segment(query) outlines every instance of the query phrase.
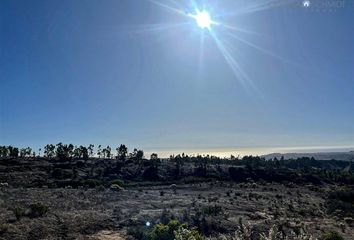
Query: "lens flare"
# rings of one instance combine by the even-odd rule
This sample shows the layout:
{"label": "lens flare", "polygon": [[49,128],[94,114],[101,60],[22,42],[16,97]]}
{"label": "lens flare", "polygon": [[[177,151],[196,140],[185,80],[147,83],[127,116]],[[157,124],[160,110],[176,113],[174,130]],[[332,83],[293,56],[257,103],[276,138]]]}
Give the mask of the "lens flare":
{"label": "lens flare", "polygon": [[207,11],[201,11],[203,12],[199,12],[195,15],[195,19],[197,23],[197,24],[200,28],[205,29],[205,28],[210,29],[212,22],[210,15]]}
{"label": "lens flare", "polygon": [[[259,36],[264,36],[261,33],[242,28],[242,26],[235,26],[228,24],[225,19],[234,16],[240,16],[245,14],[249,14],[279,6],[285,1],[281,0],[250,1],[250,3],[244,4],[237,4],[237,7],[230,7],[219,12],[214,8],[208,4],[199,5],[196,0],[185,1],[190,4],[182,6],[182,1],[174,0],[148,0],[151,2],[164,9],[191,19],[193,21],[183,22],[183,27],[190,24],[194,25],[195,24],[201,29],[200,34],[199,62],[198,71],[198,78],[201,78],[203,65],[204,45],[205,38],[212,39],[214,42],[217,48],[226,61],[235,76],[245,89],[251,90],[261,97],[261,94],[258,90],[256,85],[252,81],[243,67],[240,59],[235,58],[241,54],[235,55],[235,48],[229,43],[237,41],[245,45],[268,55],[276,58],[286,63],[294,64],[293,62],[286,59],[261,46],[251,42],[244,36],[245,34]],[[181,26],[181,25],[161,24],[163,25],[152,26],[152,29],[162,30],[167,28],[172,29],[172,27]],[[311,0],[303,0],[307,2]],[[212,11],[212,16],[209,12]]]}

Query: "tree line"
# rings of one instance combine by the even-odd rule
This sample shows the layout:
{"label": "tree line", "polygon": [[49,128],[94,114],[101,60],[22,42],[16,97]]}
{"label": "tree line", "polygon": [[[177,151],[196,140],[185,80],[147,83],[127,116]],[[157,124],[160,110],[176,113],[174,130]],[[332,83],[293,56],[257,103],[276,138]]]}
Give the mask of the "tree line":
{"label": "tree line", "polygon": [[[8,146],[0,146],[0,157],[10,157],[14,158],[23,157],[41,157],[52,158],[56,157],[62,159],[68,159],[72,158],[83,159],[87,159],[95,157],[102,158],[114,158],[122,160],[129,158],[136,158],[141,159],[145,156],[143,150],[139,150],[135,148],[132,152],[128,153],[128,149],[125,144],[121,144],[114,150],[116,150],[115,154],[112,149],[109,145],[105,147],[98,145],[96,152],[93,144],[89,144],[89,146],[75,146],[72,144],[65,144],[61,143],[55,144],[49,144],[45,145],[43,150],[43,155],[41,154],[42,150],[40,147],[38,151],[38,154],[29,147],[23,148],[14,147],[10,145]],[[157,153],[152,154],[152,158],[157,158]]]}

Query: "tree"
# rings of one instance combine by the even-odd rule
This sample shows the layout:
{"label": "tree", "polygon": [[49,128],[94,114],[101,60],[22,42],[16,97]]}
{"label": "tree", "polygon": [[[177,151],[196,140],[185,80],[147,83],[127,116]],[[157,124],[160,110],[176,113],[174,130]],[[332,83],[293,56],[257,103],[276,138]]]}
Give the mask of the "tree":
{"label": "tree", "polygon": [[75,146],[75,148],[73,152],[73,156],[76,158],[81,158],[85,160],[89,159],[88,158],[88,149],[85,147],[81,145],[78,147]]}
{"label": "tree", "polygon": [[88,148],[89,157],[93,157],[94,153],[94,145],[92,144],[90,144]]}
{"label": "tree", "polygon": [[195,164],[198,168],[200,172],[200,173],[202,176],[206,176],[207,174],[208,163],[209,159],[208,157],[204,157],[198,154],[196,158]]}
{"label": "tree", "polygon": [[73,156],[73,154],[74,146],[72,144],[66,145],[68,144],[62,144],[61,142],[57,144],[56,152],[56,156],[61,159],[68,159],[68,158]]}
{"label": "tree", "polygon": [[20,157],[22,157],[20,158],[25,157],[25,148],[21,148],[19,151]]}
{"label": "tree", "polygon": [[9,155],[8,148],[5,146],[0,146],[0,157],[7,157]]}
{"label": "tree", "polygon": [[45,157],[49,157],[49,158],[54,156],[55,154],[55,146],[52,144],[47,144],[44,148],[44,155]]}
{"label": "tree", "polygon": [[98,145],[97,154],[99,158],[101,158],[102,150],[101,148],[103,147],[100,145]]}
{"label": "tree", "polygon": [[144,154],[143,150],[138,150],[135,148],[132,153],[129,154],[129,158],[132,160],[138,165],[135,175],[138,175],[140,172],[143,166],[143,158]]}
{"label": "tree", "polygon": [[75,146],[75,149],[73,151],[73,157],[76,158],[80,158],[81,154],[81,149]]}
{"label": "tree", "polygon": [[109,146],[108,145],[105,149],[105,154],[107,158],[110,158],[111,156],[111,147]]}
{"label": "tree", "polygon": [[181,169],[183,165],[184,162],[183,159],[185,156],[182,158],[181,155],[178,154],[178,155],[174,157],[175,156],[171,156],[170,159],[171,160],[174,162],[175,162],[175,168],[176,166],[175,173],[176,178],[178,178],[179,177],[181,173]]}
{"label": "tree", "polygon": [[74,148],[73,144],[68,144],[70,145],[65,145],[66,149],[65,149],[67,152],[69,157],[72,157],[73,156],[73,152]]}
{"label": "tree", "polygon": [[158,154],[156,153],[152,153],[150,157],[150,159],[151,161],[158,160]]}
{"label": "tree", "polygon": [[157,171],[160,164],[160,159],[158,158],[158,154],[156,153],[152,153],[150,157],[150,161],[151,163],[153,168],[157,170],[155,171]]}
{"label": "tree", "polygon": [[9,146],[7,147],[8,151],[8,155],[11,157],[17,158],[19,154],[19,149],[17,147]]}
{"label": "tree", "polygon": [[128,148],[123,144],[121,144],[117,149],[116,147],[117,153],[117,158],[120,160],[124,161],[126,160],[126,156],[128,152]]}
{"label": "tree", "polygon": [[81,153],[80,157],[81,157],[85,160],[86,160],[90,157],[89,156],[88,148],[84,147],[85,146],[80,146],[80,153]]}
{"label": "tree", "polygon": [[105,157],[110,158],[111,156],[111,147],[109,146],[105,147],[107,148],[102,149],[103,158],[107,158]]}
{"label": "tree", "polygon": [[[154,181],[159,179],[158,170],[158,168],[160,164],[160,159],[159,159],[157,154],[156,153],[152,153],[150,157],[150,162],[149,160],[150,165],[148,168],[143,171],[142,178],[145,180]],[[137,169],[140,170],[139,168]],[[139,173],[138,171],[136,172]]]}
{"label": "tree", "polygon": [[137,150],[137,152],[135,148],[136,155],[135,153],[135,159],[138,163],[139,162],[143,159],[144,155],[144,154],[143,150]]}

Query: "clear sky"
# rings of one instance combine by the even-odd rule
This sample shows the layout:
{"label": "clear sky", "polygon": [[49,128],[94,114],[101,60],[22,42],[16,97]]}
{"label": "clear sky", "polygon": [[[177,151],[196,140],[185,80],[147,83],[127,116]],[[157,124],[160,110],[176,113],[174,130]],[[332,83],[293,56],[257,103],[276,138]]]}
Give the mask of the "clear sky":
{"label": "clear sky", "polygon": [[124,0],[87,0],[83,1],[61,0],[0,0],[0,145],[30,146],[35,149],[48,143],[98,144],[115,146],[123,142],[131,149],[135,147],[166,154],[185,151],[223,152],[262,149],[291,149],[312,148],[327,149],[354,148],[354,1],[323,0],[324,4],[313,0],[309,8],[302,7],[302,1],[284,1],[279,5],[274,1],[218,0],[206,0],[197,2],[199,9],[208,11],[214,22],[209,29],[199,28],[191,14],[195,14],[195,6],[191,0],[172,1]]}

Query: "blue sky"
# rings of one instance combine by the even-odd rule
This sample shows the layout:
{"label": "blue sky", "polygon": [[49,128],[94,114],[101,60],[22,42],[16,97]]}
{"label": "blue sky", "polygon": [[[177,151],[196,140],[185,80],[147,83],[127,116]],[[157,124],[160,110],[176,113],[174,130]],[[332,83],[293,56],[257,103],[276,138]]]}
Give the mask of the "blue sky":
{"label": "blue sky", "polygon": [[[267,152],[277,149],[315,148],[326,149],[354,148],[354,3],[347,0],[339,7],[324,7],[314,0],[309,8],[301,7],[301,1],[292,1],[279,6],[270,1],[266,6],[263,1],[206,0],[197,2],[199,7],[209,11],[211,18],[220,23],[212,26],[210,31],[198,27],[192,18],[169,10],[153,1],[143,0],[38,1],[2,0],[0,4],[0,78],[1,84],[0,107],[0,145],[30,146],[35,149],[48,143],[98,144],[115,146],[121,143],[166,155],[173,152],[257,152],[255,148]],[[185,13],[195,13],[190,0],[180,1],[178,6],[168,0],[159,2],[181,10]],[[213,36],[218,38],[230,58],[237,63],[244,75],[231,67]],[[201,49],[201,34],[204,34],[204,43]],[[260,5],[265,7],[256,11]]]}

